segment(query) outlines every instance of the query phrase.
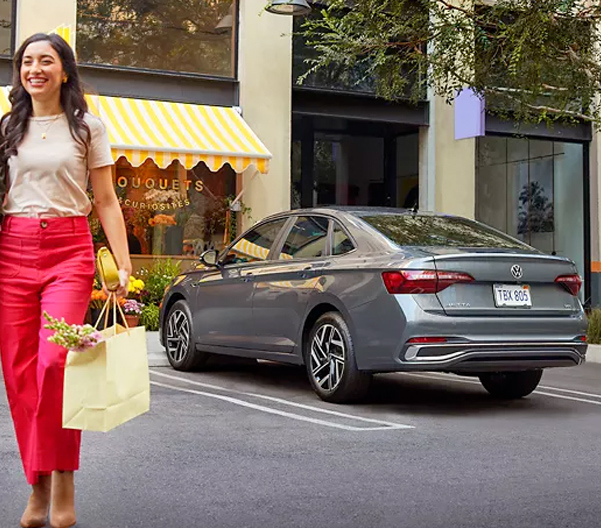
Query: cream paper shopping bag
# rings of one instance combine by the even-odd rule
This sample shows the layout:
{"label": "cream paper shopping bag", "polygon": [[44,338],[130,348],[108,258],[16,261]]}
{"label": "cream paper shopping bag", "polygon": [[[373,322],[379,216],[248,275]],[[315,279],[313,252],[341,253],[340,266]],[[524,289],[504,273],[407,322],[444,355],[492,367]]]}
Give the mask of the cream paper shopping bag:
{"label": "cream paper shopping bag", "polygon": [[63,408],[63,428],[106,432],[148,411],[150,404],[150,386],[146,339],[144,327],[126,328],[116,323],[101,332],[105,339],[95,347],[83,352],[68,352],[65,370]]}

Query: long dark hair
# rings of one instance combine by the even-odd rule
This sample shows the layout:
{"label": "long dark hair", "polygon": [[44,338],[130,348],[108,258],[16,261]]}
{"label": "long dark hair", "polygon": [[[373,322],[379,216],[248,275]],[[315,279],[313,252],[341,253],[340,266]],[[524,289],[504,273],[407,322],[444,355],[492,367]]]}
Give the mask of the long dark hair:
{"label": "long dark hair", "polygon": [[13,81],[9,99],[12,105],[11,111],[4,115],[0,121],[0,176],[6,176],[8,159],[17,152],[27,130],[33,110],[31,96],[22,85],[20,72],[25,51],[30,44],[47,40],[57,53],[62,63],[63,69],[67,77],[67,81],[61,85],[60,104],[67,118],[72,137],[87,149],[89,145],[91,134],[89,126],[85,121],[85,114],[88,110],[81,83],[74,54],[70,46],[63,38],[56,34],[37,33],[26,39],[16,52],[13,61]]}

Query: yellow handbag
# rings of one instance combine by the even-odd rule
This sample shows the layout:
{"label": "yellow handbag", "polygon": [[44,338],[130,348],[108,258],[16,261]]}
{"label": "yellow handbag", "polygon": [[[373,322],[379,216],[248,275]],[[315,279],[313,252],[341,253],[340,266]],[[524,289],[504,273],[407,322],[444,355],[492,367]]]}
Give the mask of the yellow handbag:
{"label": "yellow handbag", "polygon": [[120,280],[117,263],[109,249],[105,247],[101,247],[98,251],[97,256],[97,269],[102,281],[108,290],[112,292],[118,289],[120,285]]}

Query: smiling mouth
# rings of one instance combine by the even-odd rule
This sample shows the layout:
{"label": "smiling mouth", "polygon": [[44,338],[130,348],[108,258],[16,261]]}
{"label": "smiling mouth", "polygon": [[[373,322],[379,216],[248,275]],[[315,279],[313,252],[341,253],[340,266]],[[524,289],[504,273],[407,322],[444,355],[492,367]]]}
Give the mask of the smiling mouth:
{"label": "smiling mouth", "polygon": [[28,78],[28,83],[33,86],[40,86],[44,85],[47,81],[46,79],[38,78],[30,78],[29,80]]}

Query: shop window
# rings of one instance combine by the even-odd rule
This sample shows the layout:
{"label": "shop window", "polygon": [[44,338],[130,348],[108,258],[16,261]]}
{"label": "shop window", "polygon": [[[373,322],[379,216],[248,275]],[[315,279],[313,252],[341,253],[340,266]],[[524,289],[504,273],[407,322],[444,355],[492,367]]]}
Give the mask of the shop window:
{"label": "shop window", "polygon": [[280,256],[280,260],[285,259],[318,258],[326,255],[326,249],[329,219],[317,216],[310,216],[308,217],[298,217],[295,222],[290,231],[283,246]]}
{"label": "shop window", "polygon": [[481,221],[509,234],[546,253],[569,257],[576,262],[580,272],[584,273],[584,153],[583,144],[534,140],[523,138],[478,137],[477,198],[476,217]]}
{"label": "shop window", "polygon": [[15,4],[14,0],[0,0],[0,56],[12,56],[13,52],[13,39],[14,17],[14,10]]}
{"label": "shop window", "polygon": [[77,0],[77,47],[79,62],[148,69],[176,71],[235,78],[236,29],[236,0],[202,0],[195,2],[181,2],[138,0]]}
{"label": "shop window", "polygon": [[[311,73],[304,79],[303,86],[313,88],[368,94],[375,94],[378,90],[378,84],[383,85],[389,84],[388,75],[390,66],[378,68],[374,68],[373,62],[365,57],[359,57],[351,63],[345,62],[341,64],[334,62]],[[293,24],[293,57],[292,72],[294,86],[309,71],[311,61],[320,55],[320,51],[310,43],[313,37],[306,38],[303,34],[305,28],[303,27],[308,19],[322,19],[322,9],[327,9],[327,2],[313,3],[314,8],[311,14],[305,17],[295,17]],[[420,72],[417,64],[400,66],[405,69],[404,75],[409,81],[402,95],[408,99],[416,88],[420,88],[420,99],[426,99],[426,94],[422,86],[416,86],[424,83],[420,80],[423,76]],[[396,54],[404,53],[400,48],[392,48]]]}
{"label": "shop window", "polygon": [[279,233],[286,223],[287,219],[281,219],[262,224],[249,231],[232,246],[222,260],[225,265],[262,261],[267,260],[270,251]]}
{"label": "shop window", "polygon": [[[226,164],[219,172],[212,172],[202,163],[188,171],[176,161],[165,169],[160,169],[150,159],[139,167],[132,167],[124,158],[120,158],[115,165],[115,185],[126,223],[130,253],[135,256],[163,256],[174,255],[196,259],[206,249],[221,249],[229,242],[228,238],[233,229],[231,218],[237,213],[229,213],[229,201],[236,193],[236,173]],[[94,241],[99,245],[107,244],[103,232],[93,212],[90,222]]]}

